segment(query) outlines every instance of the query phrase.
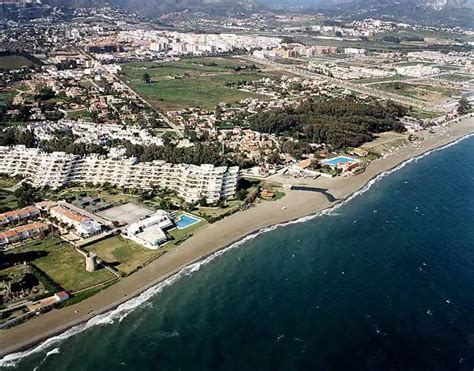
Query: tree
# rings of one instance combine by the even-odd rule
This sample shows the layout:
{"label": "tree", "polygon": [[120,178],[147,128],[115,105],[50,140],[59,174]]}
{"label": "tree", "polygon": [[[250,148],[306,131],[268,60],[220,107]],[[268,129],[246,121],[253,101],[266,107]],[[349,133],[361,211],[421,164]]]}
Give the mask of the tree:
{"label": "tree", "polygon": [[222,119],[222,107],[219,105],[217,105],[215,111],[215,116],[217,121],[221,121]]}
{"label": "tree", "polygon": [[459,100],[458,104],[457,111],[459,115],[463,115],[468,113],[472,108],[472,107],[469,101],[464,97],[463,97]]}
{"label": "tree", "polygon": [[198,202],[199,202],[200,206],[204,207],[208,206],[208,204],[206,196],[203,195]]}
{"label": "tree", "polygon": [[147,84],[151,82],[151,75],[150,77],[149,73],[145,72],[143,75],[143,79],[146,84]]}

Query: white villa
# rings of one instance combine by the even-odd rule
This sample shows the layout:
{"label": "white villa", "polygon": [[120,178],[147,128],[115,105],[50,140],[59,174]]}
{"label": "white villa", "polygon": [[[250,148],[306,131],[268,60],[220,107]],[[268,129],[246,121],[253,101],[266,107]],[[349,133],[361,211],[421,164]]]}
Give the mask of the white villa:
{"label": "white villa", "polygon": [[174,225],[168,213],[162,210],[158,210],[156,213],[141,221],[132,224],[127,228],[126,235],[129,238],[151,249],[156,249],[168,239],[164,231],[165,230],[174,226]]}
{"label": "white villa", "polygon": [[0,174],[5,174],[12,177],[17,176],[22,176],[35,187],[45,187],[58,188],[67,186],[71,184],[110,184],[114,186],[126,188],[149,189],[153,187],[165,188],[176,191],[186,202],[193,202],[205,197],[210,204],[216,202],[221,198],[227,198],[235,195],[239,173],[239,167],[215,167],[214,165],[204,164],[200,166],[184,164],[171,164],[163,161],[139,162],[132,158],[126,158],[114,159],[96,155],[79,156],[60,152],[47,153],[35,148],[28,148],[24,146],[0,147]]}

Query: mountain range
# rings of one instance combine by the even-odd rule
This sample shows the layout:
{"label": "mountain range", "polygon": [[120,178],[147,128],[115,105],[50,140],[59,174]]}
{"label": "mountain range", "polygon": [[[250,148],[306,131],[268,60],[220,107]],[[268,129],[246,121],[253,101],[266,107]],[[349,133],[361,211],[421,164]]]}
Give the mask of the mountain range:
{"label": "mountain range", "polygon": [[337,12],[341,14],[351,14],[354,18],[375,17],[382,17],[398,20],[440,24],[461,25],[474,29],[474,0],[43,0],[41,2],[56,6],[83,7],[91,7],[109,5],[147,16],[156,16],[167,13],[178,12],[202,12],[214,15],[224,15],[245,14],[268,9],[288,12],[293,11],[322,11]]}

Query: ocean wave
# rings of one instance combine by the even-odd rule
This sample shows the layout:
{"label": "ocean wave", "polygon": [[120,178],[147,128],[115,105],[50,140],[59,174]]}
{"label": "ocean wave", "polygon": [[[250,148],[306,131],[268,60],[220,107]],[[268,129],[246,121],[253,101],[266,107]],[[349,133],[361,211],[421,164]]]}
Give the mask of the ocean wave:
{"label": "ocean wave", "polygon": [[[280,223],[260,229],[252,233],[224,248],[215,252],[199,261],[188,265],[170,277],[146,290],[137,296],[121,304],[116,308],[103,314],[97,315],[86,322],[75,326],[58,335],[49,338],[38,345],[26,351],[9,354],[0,359],[0,367],[14,367],[24,358],[46,350],[70,337],[80,333],[94,326],[112,324],[116,321],[121,322],[126,316],[158,294],[165,288],[171,285],[182,277],[191,275],[202,267],[224,254],[263,234],[279,228],[291,225],[303,223],[325,215],[336,215],[337,210],[354,199],[366,192],[383,178],[403,168],[412,162],[416,162],[426,157],[435,152],[451,147],[468,138],[474,135],[474,134],[469,134],[443,146],[431,150],[405,161],[393,168],[379,174],[366,183],[362,188],[352,194],[348,197],[329,208],[325,209],[314,214],[302,217],[288,222]],[[46,356],[59,352],[59,348],[56,348],[46,354]]]}

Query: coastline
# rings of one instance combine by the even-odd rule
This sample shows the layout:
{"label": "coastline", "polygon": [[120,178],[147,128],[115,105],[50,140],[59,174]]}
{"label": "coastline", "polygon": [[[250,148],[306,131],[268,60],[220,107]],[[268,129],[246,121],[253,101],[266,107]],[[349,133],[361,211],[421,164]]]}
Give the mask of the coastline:
{"label": "coastline", "polygon": [[[377,177],[420,155],[444,146],[474,132],[474,118],[470,117],[445,128],[439,127],[435,134],[421,133],[426,138],[417,146],[411,144],[399,150],[389,157],[377,160],[370,164],[364,173],[350,178],[319,179],[313,180],[289,179],[279,178],[282,183],[315,186],[326,189],[338,199],[334,202],[328,201],[326,197],[319,193],[300,191],[287,191],[287,195],[280,200],[272,202],[263,202],[255,207],[235,214],[202,229],[187,241],[142,269],[112,286],[81,302],[64,308],[51,311],[10,329],[0,331],[0,357],[32,346],[93,318],[97,319],[96,323],[106,322],[106,318],[96,317],[115,308],[181,272],[187,267],[201,262],[215,253],[245,241],[245,239],[266,228],[271,228],[309,216],[313,217],[322,211],[344,202],[373,181]],[[148,294],[152,296],[177,278]],[[188,271],[193,272],[194,266]]]}

